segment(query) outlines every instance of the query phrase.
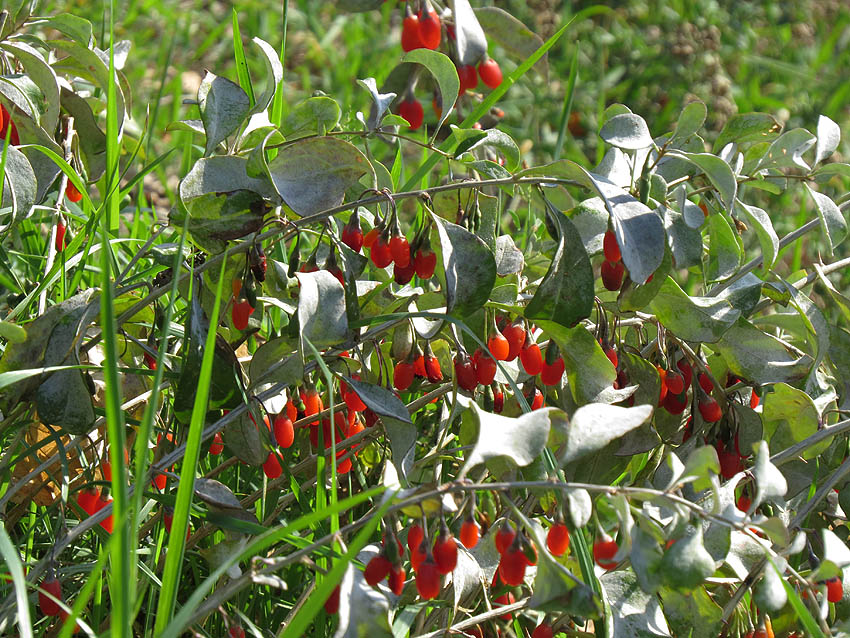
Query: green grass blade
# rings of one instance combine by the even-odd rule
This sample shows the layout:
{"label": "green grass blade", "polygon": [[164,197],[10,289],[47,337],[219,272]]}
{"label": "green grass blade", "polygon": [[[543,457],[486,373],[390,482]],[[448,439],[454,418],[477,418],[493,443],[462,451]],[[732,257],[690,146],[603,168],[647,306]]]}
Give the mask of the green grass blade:
{"label": "green grass blade", "polygon": [[252,109],[255,103],[255,98],[248,71],[243,44],[241,37],[238,20],[238,14],[235,6],[232,10],[232,22],[233,42],[237,74],[240,85],[248,96],[250,105]]}
{"label": "green grass blade", "polygon": [[[163,575],[155,626],[155,635],[163,632],[172,618],[176,604],[176,596],[181,574],[187,529],[201,444],[201,439],[206,416],[211,381],[213,361],[219,313],[223,292],[224,273],[227,261],[222,259],[213,309],[209,321],[209,326],[190,423],[188,436],[176,501],[174,514]],[[192,285],[202,285],[199,281]]]}
{"label": "green grass blade", "polygon": [[561,154],[571,112],[577,78],[578,68],[578,63],[579,47],[577,44],[570,67],[570,72],[565,97],[564,104],[559,123],[558,135],[553,156],[554,161],[560,159]]}
{"label": "green grass blade", "polygon": [[26,588],[26,582],[20,558],[5,528],[5,524],[0,521],[0,552],[9,570],[13,582],[17,604],[17,620],[21,638],[33,638],[29,604]]}
{"label": "green grass blade", "polygon": [[[276,90],[272,104],[272,108],[270,120],[279,128],[282,124],[283,120],[284,102],[284,90],[285,86],[283,77]],[[282,11],[282,37],[280,52],[280,60],[283,65],[285,59],[287,30],[288,24],[288,10],[289,0],[284,0]],[[284,64],[284,74],[286,69]]]}
{"label": "green grass blade", "polygon": [[120,202],[118,189],[120,148],[121,142],[117,121],[116,72],[114,58],[114,3],[110,0],[110,16],[109,31],[110,45],[106,124],[107,132],[106,164],[107,172],[105,179],[107,197],[101,230],[101,323],[103,334],[105,395],[104,400],[112,475],[114,538],[110,550],[111,566],[109,584],[111,611],[110,633],[115,638],[132,635],[131,611],[135,588],[134,558],[135,554],[135,537],[128,524],[128,508],[127,473],[124,460],[125,438],[124,414],[121,408],[121,384],[118,372],[117,324],[115,319],[112,275],[113,265],[109,240],[109,233],[118,229]]}
{"label": "green grass blade", "polygon": [[189,624],[195,610],[203,603],[204,599],[221,577],[231,566],[258,554],[267,548],[304,529],[312,526],[328,517],[356,506],[382,493],[385,487],[380,486],[350,497],[323,511],[315,511],[304,515],[284,527],[272,530],[258,537],[240,553],[232,556],[211,573],[195,590],[167,628],[163,631],[159,638],[178,638]]}

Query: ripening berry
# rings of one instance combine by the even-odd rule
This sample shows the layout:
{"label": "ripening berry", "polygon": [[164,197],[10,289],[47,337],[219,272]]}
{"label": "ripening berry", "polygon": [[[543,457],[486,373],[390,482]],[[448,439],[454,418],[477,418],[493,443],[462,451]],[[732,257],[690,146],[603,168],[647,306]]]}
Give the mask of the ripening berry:
{"label": "ripening berry", "polygon": [[377,238],[370,249],[370,258],[375,266],[379,268],[385,268],[392,263],[392,256],[389,244],[383,234],[379,234]]}
{"label": "ripening berry", "polygon": [[834,603],[840,602],[843,598],[843,585],[842,581],[839,577],[835,577],[828,580],[826,584],[827,586],[827,602]]}
{"label": "ripening berry", "polygon": [[355,390],[348,389],[343,395],[343,399],[350,411],[355,412],[363,412],[367,407]]}
{"label": "ripening berry", "polygon": [[218,431],[214,436],[208,452],[212,455],[218,455],[222,453],[224,447],[223,442],[222,434]]}
{"label": "ripening berry", "polygon": [[659,406],[662,405],[667,393],[666,376],[667,372],[664,368],[659,365],[655,365],[660,379],[660,386],[658,404]]}
{"label": "ripening berry", "polygon": [[604,352],[606,356],[615,368],[617,368],[619,362],[618,355],[616,349],[611,345],[609,345],[604,348]]}
{"label": "ripening berry", "polygon": [[714,385],[710,378],[704,373],[699,373],[698,378],[698,383],[706,393],[710,393],[714,390]]}
{"label": "ripening berry", "polygon": [[294,441],[294,429],[293,422],[283,413],[279,413],[274,420],[274,432],[275,440],[280,447],[285,449],[290,448]]}
{"label": "ripening berry", "polygon": [[424,47],[421,38],[419,24],[419,17],[415,14],[411,13],[404,18],[403,23],[401,39],[401,46],[404,52]]}
{"label": "ripening berry", "polygon": [[681,373],[671,368],[666,371],[665,384],[668,391],[678,395],[684,391],[684,378]]}
{"label": "ripening berry", "polygon": [[616,561],[611,561],[619,549],[615,540],[606,534],[603,535],[593,546],[593,553],[595,562],[604,569],[608,570],[613,569],[617,565]]}
{"label": "ripening berry", "polygon": [[427,545],[424,539],[413,549],[411,549],[410,556],[410,561],[414,572],[418,572],[420,566],[425,560],[427,556]]}
{"label": "ripening berry", "polygon": [[512,361],[518,357],[526,341],[526,332],[521,323],[517,321],[505,327],[501,332],[507,340],[509,345],[509,349],[506,361]]}
{"label": "ripening berry", "polygon": [[526,557],[521,548],[512,544],[505,553],[502,554],[499,566],[499,575],[502,581],[507,585],[514,587],[521,585],[524,579],[526,569],[528,565]]}
{"label": "ripening berry", "polygon": [[488,385],[494,381],[497,369],[496,361],[479,348],[478,348],[473,355],[472,359],[478,383],[482,385]]}
{"label": "ripening berry", "polygon": [[444,525],[434,544],[433,553],[439,572],[444,575],[452,572],[457,564],[457,544],[454,538]]}
{"label": "ripening berry", "polygon": [[429,8],[429,10],[422,12],[419,18],[419,30],[420,40],[425,48],[433,50],[439,48],[441,39],[441,22],[437,12]]}
{"label": "ripening berry", "polygon": [[425,369],[425,358],[424,354],[420,351],[418,355],[413,362],[415,375],[421,377],[425,377],[427,373]]}
{"label": "ripening berry", "polygon": [[375,227],[368,232],[364,237],[363,246],[367,249],[371,249],[381,232],[381,228]]}
{"label": "ripening berry", "polygon": [[434,273],[436,265],[436,254],[430,249],[430,245],[417,250],[414,259],[414,266],[418,277],[422,279],[428,279],[432,277]]}
{"label": "ripening berry", "polygon": [[478,84],[478,79],[476,70],[473,65],[464,65],[457,67],[457,71],[460,83],[459,92],[459,96],[468,90],[472,90],[476,88]]}
{"label": "ripening berry", "polygon": [[396,389],[401,392],[407,390],[412,383],[415,375],[414,365],[405,361],[401,361],[396,364],[394,368],[393,379],[393,384]]}
{"label": "ripening berry", "polygon": [[340,587],[338,584],[331,592],[328,598],[324,604],[324,608],[327,614],[332,615],[337,613],[339,609],[340,599]]}
{"label": "ripening berry", "polygon": [[516,532],[510,522],[505,521],[499,529],[495,537],[495,544],[497,549],[500,554],[504,554],[512,544],[516,536]]}
{"label": "ripening berry", "polygon": [[395,282],[400,285],[405,285],[411,281],[415,273],[415,265],[411,262],[406,266],[402,267],[397,264],[394,266],[393,277]]}
{"label": "ripening berry", "polygon": [[276,455],[274,452],[270,452],[262,467],[265,474],[269,479],[275,479],[282,475],[282,468]]}
{"label": "ripening berry", "polygon": [[405,268],[409,266],[411,260],[410,255],[410,251],[408,242],[405,236],[401,235],[395,235],[391,237],[389,245],[393,261],[397,267]]}
{"label": "ripening berry", "polygon": [[749,404],[751,409],[757,408],[760,402],[760,398],[755,389],[753,389],[751,395]]}
{"label": "ripening berry", "polygon": [[502,390],[500,385],[496,384],[493,391],[493,409],[494,413],[499,414],[503,412],[504,406],[504,394]]}
{"label": "ripening berry", "polygon": [[42,580],[38,594],[39,606],[42,612],[46,616],[58,616],[61,609],[58,603],[53,600],[46,595],[47,592],[57,599],[62,600],[61,583],[52,573]]}
{"label": "ripening berry", "polygon": [[527,340],[525,344],[520,351],[520,360],[526,373],[534,377],[541,372],[543,368],[543,360],[542,353],[538,345],[532,341]]}
{"label": "ripening berry", "polygon": [[[104,530],[111,534],[113,531],[113,515],[111,512],[106,518],[99,523]],[[97,502],[96,512],[107,506],[112,502],[112,498],[107,496],[102,492]]]}
{"label": "ripening berry", "polygon": [[748,512],[752,504],[751,499],[746,496],[747,495],[742,494],[736,501],[736,508],[743,512]]}
{"label": "ripening berry", "polygon": [[554,636],[552,627],[544,621],[534,629],[531,635],[531,638],[551,638]]}
{"label": "ripening berry", "polygon": [[437,597],[440,590],[440,573],[438,567],[433,558],[429,556],[425,560],[419,567],[415,577],[417,590],[422,599],[429,600]]}
{"label": "ripening berry", "polygon": [[526,399],[532,411],[537,410],[543,407],[545,401],[544,396],[540,389],[534,386],[533,390],[533,394],[529,392]]}
{"label": "ripening berry", "polygon": [[711,423],[719,421],[723,415],[720,407],[716,400],[713,397],[707,396],[699,400],[698,406],[700,413],[705,421]]}
{"label": "ripening berry", "polygon": [[353,213],[348,222],[343,228],[341,238],[342,242],[355,252],[359,253],[364,243],[364,236],[359,221],[359,214]]}
{"label": "ripening berry", "polygon": [[407,538],[407,542],[408,550],[412,553],[418,548],[424,538],[424,532],[422,527],[418,523],[414,523],[409,530]]}
{"label": "ripening berry", "polygon": [[459,387],[469,392],[473,392],[476,388],[478,384],[475,368],[469,356],[465,353],[458,353],[454,359],[454,365],[455,377]]}
{"label": "ripening berry", "polygon": [[424,109],[421,103],[414,98],[408,98],[401,102],[398,114],[408,122],[410,130],[415,130],[421,127],[424,120]]}
{"label": "ripening berry", "polygon": [[544,359],[540,375],[541,380],[545,386],[553,386],[559,384],[566,368],[562,357],[558,356],[550,365]]}
{"label": "ripening berry", "polygon": [[568,550],[570,541],[569,530],[563,522],[559,521],[550,527],[547,536],[547,546],[550,552],[555,556],[562,556]]}
{"label": "ripening berry", "polygon": [[389,575],[389,580],[388,585],[390,589],[396,596],[400,596],[402,593],[406,577],[405,569],[400,565],[392,565]]}
{"label": "ripening berry", "polygon": [[374,586],[385,579],[389,574],[392,566],[387,557],[382,554],[378,554],[371,559],[364,570],[364,578],[369,585]]}
{"label": "ripening berry", "polygon": [[490,333],[487,344],[489,350],[494,359],[499,360],[506,360],[510,350],[510,346],[508,341],[502,333],[494,329]]}
{"label": "ripening berry", "polygon": [[471,516],[465,520],[461,528],[460,537],[461,542],[466,548],[471,549],[476,546],[480,538],[480,529],[475,520]]}
{"label": "ripening berry", "polygon": [[618,291],[621,287],[625,270],[624,265],[620,262],[612,262],[605,260],[601,266],[601,276],[604,287],[610,291]]}
{"label": "ripening berry", "polygon": [[479,63],[478,68],[478,73],[483,83],[490,88],[493,89],[497,88],[501,83],[503,78],[501,69],[496,61],[488,57]]}
{"label": "ripening berry", "polygon": [[[516,602],[513,592],[510,591],[492,600],[495,607],[510,605]],[[513,612],[508,612],[498,617],[506,622],[510,622],[513,617]]]}

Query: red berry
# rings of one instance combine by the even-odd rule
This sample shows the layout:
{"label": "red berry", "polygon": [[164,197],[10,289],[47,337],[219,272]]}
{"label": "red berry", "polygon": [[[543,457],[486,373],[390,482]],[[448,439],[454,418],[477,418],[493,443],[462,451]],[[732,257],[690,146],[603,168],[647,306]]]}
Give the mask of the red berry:
{"label": "red berry", "polygon": [[545,622],[543,622],[535,628],[531,635],[531,638],[552,638],[554,634],[551,626]]}
{"label": "red berry", "polygon": [[418,572],[421,565],[425,560],[427,556],[427,546],[424,539],[413,549],[411,549],[410,561],[414,572]]}
{"label": "red berry", "polygon": [[750,498],[743,494],[737,499],[736,505],[737,509],[743,512],[748,512],[750,508],[752,503]]}
{"label": "red berry", "polygon": [[723,478],[728,480],[743,469],[742,457],[733,450],[729,449],[725,444],[718,440],[715,447],[717,452],[720,466],[720,473]]}
{"label": "red berry", "polygon": [[505,360],[512,361],[520,355],[522,349],[526,342],[526,331],[520,322],[515,322],[503,328],[502,333],[507,340],[509,345],[508,355]]}
{"label": "red berry", "polygon": [[400,596],[402,593],[406,577],[405,571],[401,565],[393,565],[389,574],[389,582],[388,584],[390,589],[396,596]]}
{"label": "red berry", "polygon": [[407,268],[410,263],[410,251],[407,239],[402,235],[398,235],[391,237],[389,246],[392,257],[396,267]]}
{"label": "red berry", "polygon": [[[516,602],[515,595],[510,591],[494,599],[494,607],[509,605]],[[499,618],[507,622],[511,621],[513,617],[513,613],[509,612],[500,616]]]}
{"label": "red berry", "polygon": [[282,469],[276,454],[271,451],[263,465],[263,469],[266,476],[270,479],[275,479],[282,475]]}
{"label": "red berry", "polygon": [[510,346],[508,341],[502,333],[494,330],[489,337],[487,342],[488,348],[494,359],[499,360],[506,360],[510,350]]}
{"label": "red berry", "polygon": [[421,126],[424,120],[424,109],[421,103],[414,98],[408,98],[401,102],[399,109],[399,115],[408,122],[410,130],[416,130]]}
{"label": "red berry", "polygon": [[677,363],[677,367],[683,376],[683,381],[684,387],[690,386],[692,381],[692,369],[690,365],[687,360],[683,356]]}
{"label": "red berry", "polygon": [[49,593],[57,599],[62,600],[61,582],[53,575],[49,575],[43,579],[40,585],[40,590],[38,594],[39,605],[42,612],[45,616],[58,616],[60,612],[61,608],[58,603],[48,597],[45,593]]}
{"label": "red berry", "polygon": [[223,439],[221,433],[217,432],[214,437],[209,449],[209,453],[213,455],[218,455],[222,453],[223,449]]}
{"label": "red berry", "polygon": [[515,547],[513,543],[504,554],[502,554],[499,566],[499,575],[501,579],[505,584],[513,587],[521,585],[524,579],[526,569],[528,565],[526,557],[521,548]]}
{"label": "red berry", "polygon": [[167,483],[167,475],[163,473],[157,473],[154,477],[151,482],[154,487],[163,492]]}
{"label": "red berry", "polygon": [[621,251],[615,233],[611,230],[607,230],[604,235],[603,242],[603,252],[606,260],[610,262],[619,262],[621,259]]}
{"label": "red berry", "polygon": [[625,269],[622,262],[611,262],[606,260],[602,263],[601,270],[601,277],[605,288],[610,291],[618,291],[621,287]]}
{"label": "red berry", "polygon": [[540,377],[544,385],[549,386],[553,386],[559,384],[566,368],[562,357],[559,356],[553,363],[549,364],[544,360],[542,366]]}
{"label": "red berry", "polygon": [[497,367],[496,361],[482,351],[479,347],[473,355],[472,359],[475,372],[478,383],[482,385],[488,385],[493,382],[496,373]]}
{"label": "red berry", "polygon": [[371,558],[364,571],[364,578],[369,585],[374,586],[385,579],[389,575],[392,565],[385,555],[379,554]]}
{"label": "red berry", "polygon": [[373,246],[381,232],[381,228],[375,227],[366,234],[364,238],[363,245],[365,248],[369,249]]}
{"label": "red berry", "polygon": [[662,405],[668,391],[666,383],[666,379],[667,371],[658,364],[656,367],[660,380],[660,389],[659,394],[658,405],[661,406]]}
{"label": "red berry", "polygon": [[834,603],[840,602],[843,598],[843,585],[842,581],[839,577],[835,577],[827,581],[827,602]]}
{"label": "red berry", "polygon": [[352,250],[359,253],[364,243],[364,236],[359,223],[359,215],[355,212],[343,229],[341,238],[343,243],[347,245]]}
{"label": "red berry", "polygon": [[80,508],[84,510],[89,516],[96,512],[96,505],[99,494],[96,488],[84,488],[77,493],[76,501]]}
{"label": "red berry", "polygon": [[405,285],[411,281],[415,272],[415,267],[413,263],[409,263],[406,267],[402,267],[397,264],[394,266],[393,277],[395,282],[400,285]]}
{"label": "red berry", "polygon": [[459,96],[468,90],[472,90],[476,88],[478,84],[478,79],[476,70],[473,65],[461,65],[457,69],[460,84],[459,91]]}
{"label": "red berry", "polygon": [[444,528],[436,540],[434,545],[433,554],[440,574],[447,574],[453,571],[457,563],[457,544],[453,536]]}
{"label": "red berry", "polygon": [[413,553],[419,546],[424,538],[424,532],[421,526],[417,522],[410,527],[407,538],[407,545],[410,552]]}
{"label": "red berry", "polygon": [[393,381],[394,386],[399,392],[407,390],[412,383],[415,375],[414,364],[403,361],[397,363],[394,368]]}
{"label": "red berry", "polygon": [[419,25],[419,16],[412,14],[405,17],[403,21],[401,40],[401,44],[403,51],[407,52],[415,49],[422,48],[424,45],[421,40]]}
{"label": "red berry", "polygon": [[152,355],[146,351],[143,354],[143,359],[145,364],[148,369],[152,370],[156,370],[156,358]]}
{"label": "red berry", "polygon": [[75,203],[79,202],[83,198],[82,194],[75,186],[69,179],[66,186],[65,197],[72,202]]}
{"label": "red berry", "polygon": [[556,522],[549,530],[547,536],[547,546],[550,552],[555,556],[562,556],[568,550],[570,540],[569,531],[566,525],[562,522]]}
{"label": "red berry", "polygon": [[414,369],[415,375],[421,377],[425,377],[427,373],[425,369],[425,355],[420,353],[414,361]]}
{"label": "red berry", "polygon": [[541,372],[543,368],[543,362],[542,353],[539,347],[536,343],[527,340],[520,352],[520,360],[526,373],[534,377]]}
{"label": "red berry", "polygon": [[476,546],[480,537],[480,528],[471,516],[465,520],[461,528],[460,537],[461,542],[466,548],[470,549]]}
{"label": "red berry", "polygon": [[532,411],[537,410],[544,407],[544,397],[541,391],[535,386],[533,390],[533,395],[529,394],[526,398],[529,404]]}
{"label": "red berry", "polygon": [[700,413],[705,421],[711,423],[719,421],[723,415],[720,407],[716,400],[713,397],[707,396],[700,399],[698,405]]}
{"label": "red berry", "polygon": [[704,373],[700,373],[698,376],[698,380],[699,384],[706,393],[710,393],[714,390],[714,385],[708,376]]}
{"label": "red berry", "polygon": [[618,355],[616,349],[611,345],[609,345],[603,349],[606,356],[615,368],[617,368],[619,362]]}
{"label": "red berry", "polygon": [[332,591],[327,599],[324,604],[324,608],[327,614],[332,615],[337,613],[339,609],[340,599],[340,587],[338,584]]}
{"label": "red berry", "polygon": [[[113,515],[111,512],[109,516],[99,523],[104,530],[111,534],[113,530]],[[102,492],[97,502],[97,506],[96,511],[98,511],[109,505],[113,500],[109,497],[105,497]]]}
{"label": "red berry", "polygon": [[250,315],[254,312],[254,309],[247,300],[245,300],[240,302],[236,301],[233,304],[231,312],[232,321],[234,328],[241,331],[246,329],[248,325]]}
{"label": "red berry", "polygon": [[439,120],[442,116],[442,103],[441,99],[439,95],[435,95],[432,99],[431,105],[437,120]]}
{"label": "red berry", "polygon": [[294,441],[294,429],[293,422],[283,413],[279,413],[274,420],[274,434],[277,444],[284,449],[291,447]]}
{"label": "red berry", "polygon": [[389,244],[382,233],[375,241],[370,250],[370,257],[374,265],[379,268],[386,268],[392,261],[392,256]]}
{"label": "red berry", "polygon": [[427,600],[435,598],[438,596],[440,589],[440,573],[437,565],[432,557],[427,557],[424,562],[420,565],[416,575],[416,587],[421,598]]}
{"label": "red berry", "polygon": [[493,395],[494,399],[494,404],[493,408],[494,412],[498,414],[502,413],[504,406],[504,394],[499,385],[497,384],[494,389]]}
{"label": "red berry", "polygon": [[431,354],[425,356],[425,368],[428,381],[432,383],[439,383],[443,378],[440,367],[439,361],[435,355]]}
{"label": "red berry", "polygon": [[490,88],[493,89],[497,88],[501,83],[503,78],[501,69],[496,61],[490,58],[487,58],[478,64],[478,73],[483,83]]}
{"label": "red berry", "polygon": [[455,377],[459,387],[469,392],[473,392],[476,388],[478,384],[474,366],[470,358],[464,353],[459,353],[455,356],[454,365]]}
{"label": "red berry", "polygon": [[688,403],[686,394],[676,395],[670,392],[668,392],[663,402],[663,407],[671,414],[675,415],[682,414],[686,408]]}
{"label": "red berry", "polygon": [[366,405],[355,391],[348,389],[343,395],[343,399],[350,411],[355,412],[361,412],[365,410],[367,406]]}
{"label": "red berry", "polygon": [[434,273],[436,265],[436,254],[428,247],[426,248],[417,250],[414,259],[414,265],[417,276],[423,279],[428,279],[432,277]]}
{"label": "red berry", "polygon": [[229,628],[228,633],[228,638],[245,638],[246,634],[244,628],[238,625],[234,625]]}
{"label": "red berry", "polygon": [[599,566],[607,570],[613,569],[617,563],[611,560],[616,554],[618,550],[618,546],[615,540],[605,533],[593,546],[594,559]]}
{"label": "red berry", "polygon": [[65,246],[66,227],[64,223],[59,222],[56,227],[55,244],[55,249],[57,252],[61,252]]}
{"label": "red berry", "polygon": [[750,401],[750,405],[751,409],[757,408],[760,402],[760,398],[755,389],[753,389],[751,394]]}
{"label": "red berry", "polygon": [[434,50],[439,47],[441,39],[441,21],[435,10],[429,10],[420,14],[419,23],[419,30],[420,40],[425,48]]}
{"label": "red berry", "polygon": [[495,537],[495,545],[500,554],[504,554],[512,544],[516,536],[516,532],[510,523],[506,521],[499,529]]}
{"label": "red berry", "polygon": [[672,369],[666,370],[665,384],[668,391],[678,395],[684,391],[684,378],[681,373]]}

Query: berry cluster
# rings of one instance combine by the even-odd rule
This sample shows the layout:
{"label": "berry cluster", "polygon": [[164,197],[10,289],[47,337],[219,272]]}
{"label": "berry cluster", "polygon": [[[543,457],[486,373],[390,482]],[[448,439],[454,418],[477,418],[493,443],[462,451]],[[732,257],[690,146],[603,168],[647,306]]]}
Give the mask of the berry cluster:
{"label": "berry cluster", "polygon": [[[446,42],[446,53],[456,60],[456,68],[459,80],[459,97],[476,88],[480,79],[482,83],[491,89],[495,89],[502,83],[503,77],[500,65],[486,54],[476,64],[463,64],[457,60],[455,25],[451,21],[451,14],[446,15],[447,21],[441,20],[440,16],[433,8],[429,0],[421,0],[417,2],[418,10],[412,10],[409,4],[405,3],[405,16],[402,23],[401,46],[404,52],[422,48],[436,50],[440,48],[442,42]],[[411,131],[421,127],[424,121],[424,107],[414,96],[415,79],[412,80],[398,108],[398,114],[407,121]],[[436,93],[432,101],[432,107],[438,120],[442,117],[443,106],[440,98]],[[443,30],[444,26],[447,38],[443,40]]]}

